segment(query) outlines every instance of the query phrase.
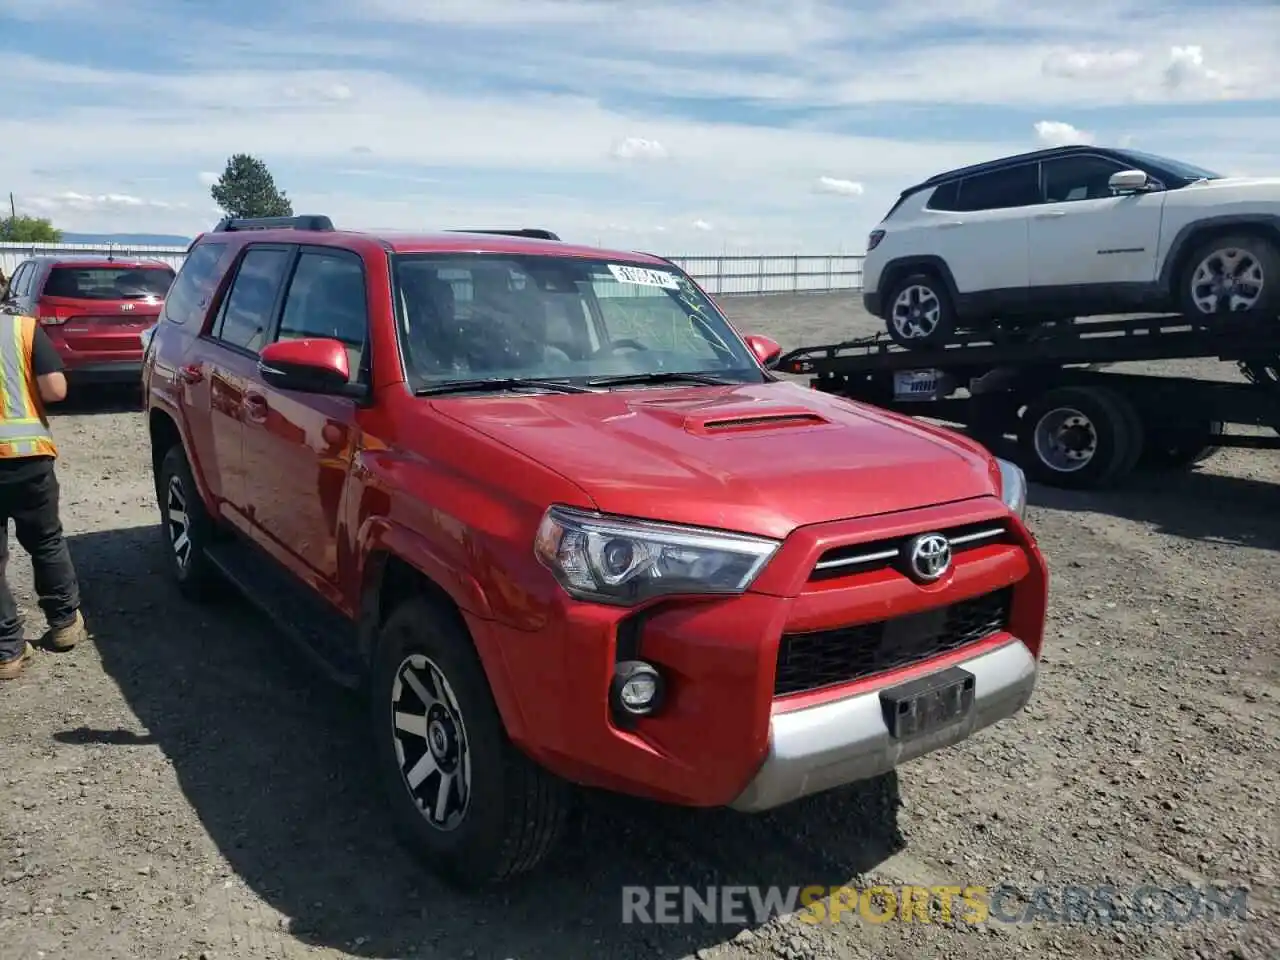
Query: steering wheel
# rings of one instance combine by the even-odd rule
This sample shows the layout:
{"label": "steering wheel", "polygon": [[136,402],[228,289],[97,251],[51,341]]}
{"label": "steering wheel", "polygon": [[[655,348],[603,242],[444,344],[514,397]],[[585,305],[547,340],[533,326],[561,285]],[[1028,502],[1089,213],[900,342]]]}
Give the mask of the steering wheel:
{"label": "steering wheel", "polygon": [[601,345],[595,352],[594,356],[599,356],[613,353],[619,348],[636,351],[647,351],[649,348],[635,340],[630,338],[624,338]]}

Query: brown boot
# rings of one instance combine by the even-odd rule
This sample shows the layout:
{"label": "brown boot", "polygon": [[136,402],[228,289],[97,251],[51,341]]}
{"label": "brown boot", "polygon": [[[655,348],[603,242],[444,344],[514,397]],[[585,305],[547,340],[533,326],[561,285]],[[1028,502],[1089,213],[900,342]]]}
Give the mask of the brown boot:
{"label": "brown boot", "polygon": [[10,660],[0,662],[0,680],[10,680],[18,678],[24,671],[27,661],[35,655],[35,649],[31,643],[25,642],[22,654]]}
{"label": "brown boot", "polygon": [[77,610],[74,622],[64,627],[49,629],[47,636],[47,641],[52,648],[59,651],[68,651],[86,638],[85,622],[81,613]]}

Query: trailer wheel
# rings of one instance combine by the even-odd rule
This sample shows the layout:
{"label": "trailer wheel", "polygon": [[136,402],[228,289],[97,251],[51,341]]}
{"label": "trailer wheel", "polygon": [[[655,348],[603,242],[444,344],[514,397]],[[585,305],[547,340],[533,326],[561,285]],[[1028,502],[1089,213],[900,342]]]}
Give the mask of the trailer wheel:
{"label": "trailer wheel", "polygon": [[1143,428],[1137,412],[1123,395],[1103,386],[1058,387],[1032,400],[1024,412],[1019,425],[1018,440],[1026,470],[1033,479],[1052,486],[1077,489],[1100,488],[1114,484],[1134,468],[1142,452]]}
{"label": "trailer wheel", "polygon": [[1213,441],[1225,433],[1225,425],[1219,421],[1204,421],[1187,425],[1171,426],[1162,425],[1148,428],[1142,459],[1142,466],[1156,470],[1172,470],[1188,468],[1212,456],[1220,447]]}
{"label": "trailer wheel", "polygon": [[955,331],[955,311],[945,284],[935,275],[927,273],[914,273],[893,285],[888,301],[887,331],[894,342],[907,349],[919,349],[943,346],[949,343]]}

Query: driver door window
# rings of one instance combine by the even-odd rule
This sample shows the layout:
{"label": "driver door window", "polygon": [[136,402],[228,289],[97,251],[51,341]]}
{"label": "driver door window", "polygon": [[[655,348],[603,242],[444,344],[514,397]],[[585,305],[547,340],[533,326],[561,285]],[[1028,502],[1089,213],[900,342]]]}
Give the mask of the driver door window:
{"label": "driver door window", "polygon": [[365,361],[368,329],[368,315],[365,280],[362,263],[357,256],[341,251],[302,251],[290,282],[276,340],[310,338],[336,339],[346,346],[352,383],[357,381]]}
{"label": "driver door window", "polygon": [[1115,162],[1100,157],[1080,156],[1047,161],[1042,164],[1044,197],[1047,203],[1069,202],[1108,198],[1114,195],[1109,186],[1109,177],[1125,168]]}

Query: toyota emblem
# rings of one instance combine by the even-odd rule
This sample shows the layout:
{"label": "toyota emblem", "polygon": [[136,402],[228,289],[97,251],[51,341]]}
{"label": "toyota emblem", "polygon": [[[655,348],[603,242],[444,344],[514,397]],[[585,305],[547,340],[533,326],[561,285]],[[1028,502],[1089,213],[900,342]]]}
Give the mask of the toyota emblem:
{"label": "toyota emblem", "polygon": [[946,537],[938,533],[926,533],[915,537],[906,544],[904,552],[909,575],[918,582],[925,583],[933,582],[941,578],[950,569],[952,556],[951,545]]}

